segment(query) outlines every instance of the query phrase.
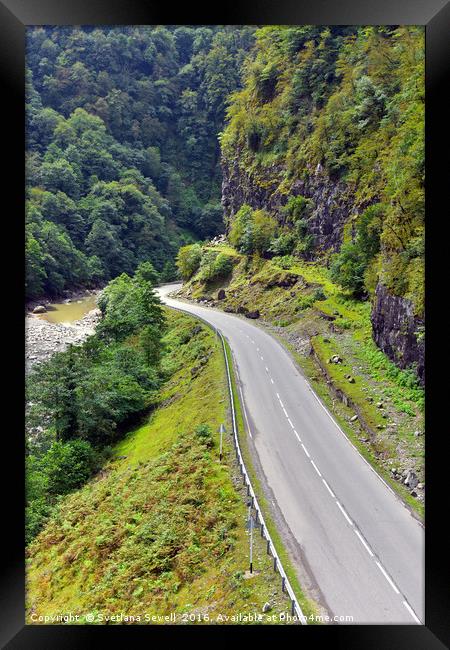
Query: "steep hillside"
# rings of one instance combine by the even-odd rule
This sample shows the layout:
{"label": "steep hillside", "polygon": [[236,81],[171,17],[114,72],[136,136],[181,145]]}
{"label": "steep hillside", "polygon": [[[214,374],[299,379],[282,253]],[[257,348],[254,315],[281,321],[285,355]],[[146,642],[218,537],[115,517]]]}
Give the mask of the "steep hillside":
{"label": "steep hillside", "polygon": [[223,229],[223,214],[220,202],[220,152],[217,134],[223,127],[225,104],[229,93],[239,87],[241,62],[252,41],[253,27],[149,27],[35,27],[27,31],[27,86],[26,91],[27,153],[27,298],[60,295],[65,289],[102,284],[122,272],[132,273],[141,261],[150,259],[165,279],[173,279],[175,254],[181,243],[213,235]]}
{"label": "steep hillside", "polygon": [[[373,304],[372,319],[374,341],[400,368],[413,367],[422,382],[424,378],[424,41],[422,27],[304,27],[265,27],[257,31],[255,45],[243,67],[243,88],[234,94],[228,112],[228,123],[221,137],[223,175],[222,200],[229,229],[244,204],[275,217],[285,238],[270,250],[307,259],[319,259],[333,270],[336,281],[360,299],[369,298]],[[307,201],[295,209],[295,200],[301,197]]]}
{"label": "steep hillside", "polygon": [[[27,623],[44,623],[40,616],[63,616],[69,612],[79,615],[78,623],[214,623],[218,617],[242,615],[242,621],[223,618],[218,622],[256,622],[244,616],[261,614],[264,603],[270,602],[270,610],[261,622],[279,622],[280,614],[289,612],[289,601],[281,591],[279,576],[273,572],[271,558],[265,554],[265,541],[255,534],[253,578],[246,574],[248,562],[247,508],[230,441],[226,438],[224,463],[218,464],[218,424],[229,423],[227,389],[221,344],[210,330],[187,316],[168,312],[169,330],[164,339],[166,350],[163,366],[172,377],[160,392],[161,406],[147,419],[115,446],[112,460],[83,488],[64,498],[40,534],[27,548]],[[164,617],[172,614],[176,617],[168,622]]]}
{"label": "steep hillside", "polygon": [[[211,243],[198,248],[200,253],[195,264],[194,254],[197,246],[186,247],[179,257],[180,269],[185,275],[187,271],[192,274],[179,293],[183,297],[250,318],[266,327],[290,350],[317,392],[329,406],[354,443],[411,505],[419,512],[423,510],[424,490],[424,392],[413,370],[400,370],[376,347],[371,334],[371,305],[355,298],[331,280],[329,269],[315,262],[298,260],[291,256],[275,256],[269,260],[257,255],[250,256],[239,253],[225,243]],[[186,260],[192,263],[188,270]]]}

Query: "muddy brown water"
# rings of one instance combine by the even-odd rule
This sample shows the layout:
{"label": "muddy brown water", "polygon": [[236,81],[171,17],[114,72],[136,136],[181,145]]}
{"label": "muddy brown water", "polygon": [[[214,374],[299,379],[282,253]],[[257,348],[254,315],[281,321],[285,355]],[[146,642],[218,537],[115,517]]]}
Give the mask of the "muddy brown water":
{"label": "muddy brown water", "polygon": [[47,312],[38,315],[41,319],[46,320],[51,323],[60,323],[64,324],[73,322],[79,320],[87,313],[95,308],[96,308],[96,295],[90,295],[78,299],[74,299],[70,302],[54,303],[47,306]]}

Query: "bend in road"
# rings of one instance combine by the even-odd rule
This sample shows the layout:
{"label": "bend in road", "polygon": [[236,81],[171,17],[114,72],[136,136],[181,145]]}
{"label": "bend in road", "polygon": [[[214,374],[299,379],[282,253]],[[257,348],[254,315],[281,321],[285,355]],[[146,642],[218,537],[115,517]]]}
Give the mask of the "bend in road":
{"label": "bend in road", "polygon": [[352,616],[354,623],[422,623],[424,618],[424,529],[402,502],[358,452],[317,397],[287,352],[278,341],[252,322],[227,313],[174,299],[167,295],[181,285],[167,285],[157,289],[164,303],[201,317],[219,329],[229,342],[237,368],[245,409],[249,416],[248,428],[254,452],[268,486],[289,530],[302,552],[302,570],[308,568],[324,599],[323,605],[331,616]]}

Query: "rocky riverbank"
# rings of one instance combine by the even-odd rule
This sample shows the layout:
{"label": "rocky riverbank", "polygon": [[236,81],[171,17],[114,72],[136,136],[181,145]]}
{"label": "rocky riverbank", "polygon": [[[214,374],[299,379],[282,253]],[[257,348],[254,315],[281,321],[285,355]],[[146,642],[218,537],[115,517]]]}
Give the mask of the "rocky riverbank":
{"label": "rocky riverbank", "polygon": [[47,360],[55,353],[63,351],[71,344],[80,344],[86,340],[86,338],[94,333],[96,325],[100,318],[100,309],[94,309],[89,312],[79,320],[69,324],[53,324],[32,314],[27,314],[25,321],[26,343],[25,366],[26,375],[28,374],[35,365]]}

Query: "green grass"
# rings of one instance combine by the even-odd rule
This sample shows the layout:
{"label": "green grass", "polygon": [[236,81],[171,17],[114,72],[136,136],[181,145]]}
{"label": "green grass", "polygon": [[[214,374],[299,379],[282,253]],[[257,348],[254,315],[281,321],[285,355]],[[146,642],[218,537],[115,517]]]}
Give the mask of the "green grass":
{"label": "green grass", "polygon": [[[108,616],[121,614],[141,617],[136,623],[148,622],[145,617],[177,614],[177,622],[199,623],[213,622],[219,614],[231,616],[241,612],[260,612],[266,600],[273,604],[269,615],[278,617],[290,611],[289,599],[282,593],[279,576],[273,572],[263,541],[255,534],[254,557],[255,576],[247,580],[245,572],[248,567],[248,537],[245,526],[247,510],[230,439],[226,438],[222,465],[218,460],[218,425],[223,421],[231,432],[224,361],[221,344],[212,331],[192,318],[176,312],[168,312],[170,327],[166,340],[164,364],[169,377],[161,393],[161,406],[139,427],[127,435],[114,449],[114,457],[92,481],[78,491],[62,499],[52,518],[27,550],[27,623],[34,623],[31,617],[61,615],[69,612],[80,615],[79,623],[84,624],[88,613],[97,617],[93,622],[101,624]],[[207,424],[213,433],[212,442],[205,441],[194,432],[199,424]]]}
{"label": "green grass", "polygon": [[[330,280],[328,269],[318,263],[295,260],[286,268],[285,260],[278,264],[276,258],[269,260],[257,257],[249,258],[242,255],[225,287],[226,299],[218,302],[218,306],[236,311],[241,306],[251,310],[258,309],[262,320],[284,345],[295,351],[308,378],[316,382],[322,393],[327,393],[331,410],[335,413],[343,410],[344,430],[351,430],[353,438],[379,472],[390,476],[390,468],[402,470],[414,469],[420,482],[424,482],[424,438],[415,436],[415,431],[424,429],[424,389],[418,385],[412,370],[400,370],[376,345],[371,336],[370,303],[357,301]],[[334,387],[344,393],[355,405],[370,430],[370,434],[362,431],[357,423],[349,423],[355,411],[346,408],[335,399],[319,370],[319,363],[307,357],[309,348],[313,349],[321,366],[325,368]],[[396,490],[418,513],[423,513],[423,502],[411,496],[404,486],[395,480],[390,479]],[[192,289],[193,297],[208,295],[208,289],[195,277],[186,289]],[[289,275],[299,277],[294,286],[280,286]],[[335,353],[342,357],[342,364],[328,364],[328,360]],[[345,375],[352,375],[354,383],[349,382]],[[360,440],[361,436],[368,438],[367,443]],[[380,401],[383,405],[382,410],[376,407]]]}

